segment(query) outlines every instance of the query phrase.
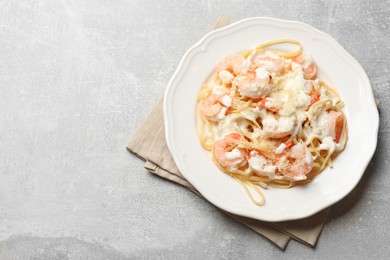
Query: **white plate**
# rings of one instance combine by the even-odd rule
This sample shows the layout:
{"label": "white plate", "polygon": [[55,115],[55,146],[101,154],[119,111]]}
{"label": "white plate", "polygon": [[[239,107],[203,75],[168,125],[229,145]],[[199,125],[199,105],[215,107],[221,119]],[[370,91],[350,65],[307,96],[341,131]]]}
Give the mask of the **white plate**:
{"label": "white plate", "polygon": [[[368,77],[357,61],[332,37],[304,23],[270,18],[249,18],[209,33],[186,52],[168,85],[164,101],[164,115],[167,144],[178,168],[188,180],[205,198],[218,207],[231,213],[265,221],[282,221],[303,218],[312,215],[342,199],[355,187],[361,178],[376,148],[379,117]],[[335,160],[333,169],[327,169],[315,178],[313,182],[305,186],[288,189],[280,189],[270,188],[263,191],[266,199],[265,205],[259,206],[254,205],[240,185],[229,176],[220,171],[210,159],[209,154],[202,149],[197,136],[196,117],[196,97],[202,85],[213,71],[220,60],[227,55],[239,52],[268,41],[286,38],[294,39],[301,42],[305,51],[312,55],[318,67],[318,78],[330,83],[338,89],[346,105],[344,109],[347,118],[349,138],[345,150]]]}

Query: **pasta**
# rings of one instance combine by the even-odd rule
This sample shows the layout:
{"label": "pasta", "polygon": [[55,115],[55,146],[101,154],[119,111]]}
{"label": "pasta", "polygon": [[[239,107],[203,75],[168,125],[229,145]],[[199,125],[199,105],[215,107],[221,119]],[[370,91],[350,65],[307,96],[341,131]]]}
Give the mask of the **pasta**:
{"label": "pasta", "polygon": [[[203,86],[198,94],[197,113],[199,120],[199,140],[204,149],[211,152],[212,160],[222,171],[231,176],[240,183],[253,202],[258,205],[264,205],[265,199],[260,188],[274,187],[279,188],[287,188],[308,183],[327,167],[332,167],[332,161],[345,147],[347,140],[347,124],[345,115],[342,110],[344,104],[336,90],[329,85],[316,78],[317,67],[313,59],[309,54],[302,52],[302,45],[298,41],[286,39],[265,43],[241,53],[228,56],[219,63],[211,77]],[[275,47],[281,43],[294,44],[297,48],[292,52],[275,51]],[[254,197],[251,190],[258,194],[259,200]]]}

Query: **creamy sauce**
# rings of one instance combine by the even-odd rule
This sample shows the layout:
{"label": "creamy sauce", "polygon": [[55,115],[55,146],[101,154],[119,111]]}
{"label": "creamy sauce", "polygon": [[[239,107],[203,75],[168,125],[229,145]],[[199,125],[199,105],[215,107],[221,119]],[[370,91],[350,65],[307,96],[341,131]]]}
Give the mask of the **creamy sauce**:
{"label": "creamy sauce", "polygon": [[236,148],[231,151],[229,152],[226,152],[226,155],[225,155],[227,159],[232,160],[243,158],[243,157],[240,151]]}
{"label": "creamy sauce", "polygon": [[335,143],[332,138],[333,137],[327,136],[322,141],[322,142],[319,147],[322,150],[327,150],[332,152],[336,150],[339,146],[339,144]]}
{"label": "creamy sauce", "polygon": [[[267,155],[268,148],[262,150],[261,146],[252,148],[250,144],[243,142],[241,146],[225,152],[224,157],[233,163],[229,170],[240,170],[249,174],[253,172],[260,176],[266,176],[272,179],[289,179],[295,181],[305,180],[307,172],[300,174],[302,165],[313,165],[314,158],[307,147],[311,140],[316,137],[320,139],[319,150],[333,152],[341,147],[335,141],[335,117],[331,115],[328,108],[310,111],[314,101],[318,100],[313,98],[316,90],[321,101],[331,100],[335,106],[334,93],[328,91],[320,84],[319,80],[305,80],[309,78],[304,70],[314,62],[310,55],[303,55],[297,62],[279,57],[271,52],[266,52],[258,54],[253,50],[242,63],[242,69],[240,74],[233,74],[227,70],[223,70],[213,76],[210,83],[212,87],[212,94],[219,96],[218,103],[223,107],[213,118],[208,118],[212,123],[211,130],[207,130],[206,135],[218,140],[232,133],[239,133],[245,141],[256,140],[261,143],[262,139],[270,148],[271,156]],[[303,138],[307,144],[301,142],[292,146],[286,144],[302,133],[304,133]],[[232,88],[236,87],[234,101],[230,96]],[[218,76],[221,81],[212,81]],[[306,150],[302,150],[302,144]]]}
{"label": "creamy sauce", "polygon": [[276,169],[277,168],[276,165],[269,164],[269,163],[266,159],[266,158],[256,153],[252,152],[251,155],[251,156],[248,162],[251,169],[255,171],[257,173],[261,175],[270,177],[272,179],[274,178]]}
{"label": "creamy sauce", "polygon": [[283,153],[286,147],[287,146],[283,143],[279,145],[275,151],[276,154],[280,154]]}

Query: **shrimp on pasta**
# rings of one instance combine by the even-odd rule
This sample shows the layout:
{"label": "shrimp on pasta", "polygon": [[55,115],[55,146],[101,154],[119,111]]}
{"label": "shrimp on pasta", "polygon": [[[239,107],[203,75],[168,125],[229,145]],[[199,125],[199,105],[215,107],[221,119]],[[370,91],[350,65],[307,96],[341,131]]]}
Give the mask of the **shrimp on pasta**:
{"label": "shrimp on pasta", "polygon": [[[334,88],[317,78],[318,67],[311,55],[302,51],[302,45],[298,41],[286,39],[264,43],[238,54],[229,55],[218,63],[214,73],[201,89],[198,96],[199,139],[204,149],[210,152],[212,160],[222,171],[231,176],[241,184],[253,202],[262,206],[265,199],[259,187],[290,188],[297,185],[305,185],[309,183],[327,167],[333,167],[333,161],[347,144],[347,124],[346,117],[342,109],[344,105],[339,94]],[[282,43],[295,45],[297,50],[291,52],[277,51],[277,45]],[[248,189],[249,186],[260,194],[261,200],[256,200]]]}

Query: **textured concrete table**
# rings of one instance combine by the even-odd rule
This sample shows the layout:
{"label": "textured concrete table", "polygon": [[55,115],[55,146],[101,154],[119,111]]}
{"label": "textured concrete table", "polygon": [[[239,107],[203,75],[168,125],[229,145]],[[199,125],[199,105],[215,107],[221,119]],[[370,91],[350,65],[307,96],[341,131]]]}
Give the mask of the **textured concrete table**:
{"label": "textured concrete table", "polygon": [[[322,259],[342,257],[367,259],[381,258],[390,255],[389,240],[389,226],[390,178],[386,169],[390,168],[389,94],[390,82],[389,64],[390,20],[389,1],[273,1],[201,1],[127,1],[87,0],[3,1],[0,6],[0,259],[78,259],[181,258],[188,256],[195,258],[310,258]],[[126,151],[125,144],[163,93],[169,79],[185,51],[205,34],[219,15],[225,15],[235,20],[255,16],[270,16],[306,22],[332,35],[361,63],[370,78],[376,97],[381,100],[380,108],[381,121],[377,151],[362,180],[349,196],[334,206],[329,220],[315,248],[308,248],[292,240],[285,251],[280,250],[263,238],[227,217],[212,206],[187,190],[151,175],[143,169],[143,163]]]}

